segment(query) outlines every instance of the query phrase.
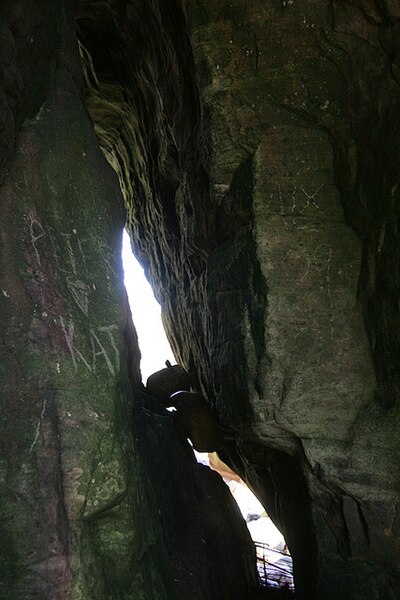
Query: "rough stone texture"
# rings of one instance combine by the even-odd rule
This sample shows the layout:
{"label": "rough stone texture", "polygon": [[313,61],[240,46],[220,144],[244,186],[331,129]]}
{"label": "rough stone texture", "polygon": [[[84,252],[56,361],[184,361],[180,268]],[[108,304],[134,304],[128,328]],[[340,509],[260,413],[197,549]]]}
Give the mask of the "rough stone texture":
{"label": "rough stone texture", "polygon": [[[400,98],[398,71],[398,7],[370,2],[323,2],[308,6],[298,3],[193,2],[195,54],[211,131],[213,199],[219,210],[232,210],[232,187],[247,161],[247,186],[252,215],[252,234],[264,286],[260,297],[265,315],[260,318],[260,307],[243,305],[240,335],[246,358],[246,387],[218,391],[221,368],[227,372],[238,367],[215,347],[222,342],[220,329],[208,335],[218,368],[212,380],[222,421],[240,433],[239,453],[244,457],[243,470],[257,489],[260,472],[268,470],[269,494],[280,496],[278,519],[291,545],[297,565],[298,593],[307,598],[391,598],[399,595],[399,539],[391,524],[396,520],[399,485],[399,434],[399,239],[397,231],[399,216],[398,168],[399,164],[398,110]],[[278,470],[287,471],[286,458],[255,448],[258,443],[292,455],[305,478],[304,511],[314,544],[286,512],[293,496]],[[225,406],[244,403],[252,407],[242,429],[238,429]],[[223,264],[209,274],[213,297],[221,288],[221,280],[232,281]],[[260,295],[246,267],[238,276],[238,293],[252,288],[255,300]],[[308,566],[297,543],[302,536],[309,550]],[[227,300],[220,313],[237,314],[237,307]]]}
{"label": "rough stone texture", "polygon": [[[222,458],[234,466],[255,490],[284,533],[294,558],[297,598],[394,600],[400,595],[399,492],[399,201],[400,9],[397,1],[365,0],[342,1],[148,0],[113,1],[79,0],[76,15],[86,104],[104,154],[117,172],[135,248],[163,306],[164,321],[177,358],[194,376],[196,386],[211,402],[226,437]],[[204,522],[204,535],[192,525],[204,509],[203,469],[196,469],[164,413],[149,415],[138,404],[149,405],[140,386],[134,334],[128,332],[119,255],[121,218],[116,181],[100,154],[80,96],[80,72],[72,32],[62,8],[49,0],[7,2],[1,5],[0,167],[1,177],[1,360],[2,388],[0,593],[3,598],[188,598],[245,598],[252,579],[243,531],[237,538],[223,487],[213,495],[221,534],[211,536],[213,513]],[[182,469],[165,495],[157,478],[170,468],[164,440],[182,461]],[[202,558],[193,568],[208,588],[194,587],[181,559],[194,547]],[[238,549],[228,575],[222,557],[226,547]],[[140,447],[160,461],[155,469],[140,457]],[[125,371],[124,328],[128,343],[129,374]],[[175,510],[184,489],[188,509]],[[200,553],[200,538],[208,539],[208,552]],[[224,565],[218,576],[207,561]],[[132,402],[128,374],[136,392]],[[209,489],[221,488],[213,478]]]}
{"label": "rough stone texture", "polygon": [[[140,407],[144,393],[140,380],[139,353],[127,306],[120,257],[124,211],[117,178],[101,154],[92,124],[82,101],[82,71],[70,2],[12,0],[2,3],[0,10],[0,144],[0,391],[0,597],[5,600],[96,599],[153,600],[187,598],[216,600],[247,597],[255,579],[254,554],[246,528],[223,483],[194,464],[192,451],[181,442],[169,415],[149,415]],[[225,560],[226,549],[234,549],[232,563]],[[185,557],[196,551],[189,570]]]}
{"label": "rough stone texture", "polygon": [[[185,446],[177,435],[174,421],[170,413],[159,415],[147,412],[139,418],[139,425],[145,433],[145,446],[151,459],[145,463],[154,482],[161,523],[169,557],[173,565],[175,589],[174,596],[177,600],[243,600],[250,597],[251,590],[255,588],[255,549],[236,503],[220,476],[197,462],[189,445]],[[247,564],[247,571],[242,567]]]}
{"label": "rough stone texture", "polygon": [[366,1],[302,3],[298,1],[192,0],[189,4],[197,83],[203,99],[203,108],[198,98],[182,3],[147,1],[130,3],[128,12],[115,13],[104,25],[103,36],[97,34],[95,21],[82,14],[80,29],[87,88],[87,104],[105,153],[118,172],[127,206],[134,244],[162,304],[166,328],[178,359],[191,373],[196,371],[198,387],[211,399],[225,433],[226,446],[223,458],[236,466],[283,529],[294,558],[297,597],[309,599],[394,599],[400,594],[398,510],[399,484],[399,235],[399,3]]}
{"label": "rough stone texture", "polygon": [[[123,215],[117,182],[97,147],[96,138],[81,102],[79,60],[70,19],[63,10],[53,11],[51,2],[34,7],[26,14],[26,3],[10,3],[7,32],[21,52],[15,59],[11,72],[28,72],[19,103],[14,106],[15,151],[1,190],[1,430],[1,474],[0,597],[5,598],[101,598],[124,586],[123,598],[168,597],[168,592],[153,566],[156,560],[155,542],[161,538],[157,520],[149,517],[146,528],[139,513],[151,513],[143,473],[137,463],[128,472],[122,444],[138,445],[128,432],[116,430],[128,398],[122,334],[126,319],[120,252]],[[30,55],[31,40],[39,39],[38,57]],[[40,71],[30,74],[31,60],[44,63]],[[147,572],[154,570],[154,581],[147,579]],[[132,563],[125,558],[128,553],[136,557]],[[142,499],[137,495],[137,487],[143,487]],[[135,463],[133,452],[129,453],[129,462]],[[7,149],[13,151],[11,139]]]}

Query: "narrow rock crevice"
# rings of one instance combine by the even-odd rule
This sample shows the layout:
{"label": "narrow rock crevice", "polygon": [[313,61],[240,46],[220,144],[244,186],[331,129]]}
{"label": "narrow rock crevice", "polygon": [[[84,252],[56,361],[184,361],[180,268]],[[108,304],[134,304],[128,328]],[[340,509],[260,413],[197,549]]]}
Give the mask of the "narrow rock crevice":
{"label": "narrow rock crevice", "polygon": [[177,432],[171,415],[147,396],[140,379],[138,347],[124,292],[120,253],[122,227],[127,226],[133,247],[162,306],[165,327],[175,355],[207,400],[224,438],[223,458],[243,476],[283,530],[293,556],[298,599],[394,599],[400,587],[398,540],[399,374],[399,156],[399,11],[395,2],[276,2],[152,0],[64,2],[7,0],[0,7],[0,234],[1,420],[4,433],[0,442],[0,596],[6,600],[32,597],[231,600],[249,598],[255,584],[254,550],[242,521],[219,477],[198,465]]}
{"label": "narrow rock crevice", "polygon": [[[283,529],[294,556],[298,595],[307,598],[325,594],[338,571],[352,572],[346,543],[332,541],[348,528],[340,506],[341,495],[368,498],[370,477],[378,490],[378,472],[361,466],[372,422],[379,418],[374,402],[389,408],[396,404],[396,343],[382,328],[382,323],[396,323],[394,304],[398,268],[382,262],[386,233],[376,199],[386,193],[381,184],[388,179],[371,162],[378,135],[368,124],[375,113],[382,122],[382,140],[398,100],[378,38],[389,22],[364,14],[349,2],[342,7],[327,4],[318,15],[311,7],[304,15],[296,5],[245,9],[240,3],[229,8],[219,1],[211,8],[197,1],[191,11],[192,60],[187,29],[175,30],[161,10],[154,13],[148,28],[165,32],[158,49],[144,39],[134,67],[136,81],[152,81],[154,99],[146,86],[146,102],[155,110],[150,123],[145,114],[136,111],[130,136],[135,171],[141,176],[125,195],[133,243],[162,305],[164,323],[177,358],[196,375],[198,385],[214,407],[227,442],[235,447],[236,465],[271,509],[279,496],[288,512],[272,511]],[[87,103],[98,131],[102,126],[101,116],[96,114],[94,97],[99,93],[87,87]],[[243,467],[262,454],[263,472],[252,480]],[[122,45],[113,54],[113,74],[127,68]],[[132,80],[124,75],[111,84],[128,98]],[[320,515],[329,505],[339,513],[320,530]],[[366,291],[379,272],[392,281],[378,283],[379,293]],[[296,63],[281,48],[283,38],[300,58]],[[378,77],[363,69],[366,48]],[[276,464],[294,478],[289,492]],[[299,499],[298,522],[290,516],[293,496]],[[111,148],[118,173],[129,169]],[[168,85],[159,82],[160,64],[169,72]],[[397,237],[389,235],[392,256],[397,254]],[[340,593],[353,598],[355,582]],[[369,523],[374,509],[365,507],[365,523]],[[393,427],[380,421],[382,437]],[[383,470],[390,452],[379,454]],[[371,273],[366,283],[366,261],[372,261]],[[377,458],[381,443],[375,438],[373,454]],[[100,132],[100,145],[107,148],[106,136]],[[338,554],[330,569],[326,557]],[[241,440],[252,440],[248,454]],[[89,53],[96,54],[96,47],[86,41]],[[382,291],[389,290],[383,311]],[[368,249],[372,242],[379,262]],[[204,108],[200,110],[198,84]],[[358,578],[358,566],[349,578]],[[176,20],[187,25],[186,15]],[[297,39],[288,41],[295,29]],[[194,102],[195,112],[186,111]],[[388,108],[382,113],[379,101]],[[366,573],[368,560],[360,570]]]}

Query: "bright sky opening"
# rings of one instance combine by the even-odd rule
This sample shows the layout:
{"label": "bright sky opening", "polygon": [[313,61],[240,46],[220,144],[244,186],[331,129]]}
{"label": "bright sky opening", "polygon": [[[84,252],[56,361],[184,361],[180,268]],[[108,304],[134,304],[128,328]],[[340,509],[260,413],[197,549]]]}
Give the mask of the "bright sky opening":
{"label": "bright sky opening", "polygon": [[[161,307],[155,298],[150,285],[145,276],[142,268],[132,252],[128,235],[124,230],[122,256],[125,285],[128,295],[134,324],[137,332],[141,354],[141,371],[144,384],[150,374],[165,367],[165,362],[168,358],[173,365],[175,361],[161,321]],[[251,536],[255,542],[267,543],[271,548],[272,554],[269,558],[273,567],[277,559],[275,547],[281,550],[285,545],[285,539],[266,514],[262,506],[251,491],[243,485],[235,481],[229,481],[228,485],[241,510],[248,527]],[[207,453],[201,453],[194,451],[198,462],[209,465],[209,457]],[[293,586],[293,580],[290,574],[286,580]],[[288,556],[286,560],[292,560]]]}
{"label": "bright sky opening", "polygon": [[152,373],[165,367],[165,361],[169,360],[172,364],[176,362],[165,334],[161,319],[161,307],[155,298],[150,285],[145,276],[143,269],[133,254],[131,248],[128,234],[124,231],[123,240],[122,257],[124,269],[124,275],[125,285],[128,295],[134,324],[137,332],[141,354],[141,367],[142,379],[144,383]]}

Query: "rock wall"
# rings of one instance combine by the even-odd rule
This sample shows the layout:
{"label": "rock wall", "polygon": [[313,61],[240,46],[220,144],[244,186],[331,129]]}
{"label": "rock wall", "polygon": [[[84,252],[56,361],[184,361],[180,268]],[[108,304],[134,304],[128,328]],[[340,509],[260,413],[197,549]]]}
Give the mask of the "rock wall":
{"label": "rock wall", "polygon": [[[249,204],[251,239],[244,227],[230,238],[229,267],[213,255],[207,265],[208,299],[225,323],[212,324],[207,343],[215,370],[204,383],[215,403],[222,422],[237,432],[238,449],[230,452],[259,493],[270,497],[268,503],[289,539],[297,566],[298,593],[307,598],[395,598],[399,592],[397,509],[399,485],[398,461],[399,383],[399,263],[398,118],[394,107],[399,105],[398,21],[400,14],[396,3],[353,2],[306,5],[296,2],[198,2],[192,2],[194,52],[211,135],[211,197],[216,213],[239,225],[244,197]],[[231,415],[232,406],[249,408],[242,428]],[[240,248],[249,262],[235,268],[235,279],[230,268]],[[245,386],[236,381],[234,390],[228,372],[245,371]],[[246,356],[240,367],[233,350],[232,338]],[[225,334],[226,315],[235,315],[230,331]],[[288,483],[287,454],[293,462]],[[304,484],[295,484],[299,466]],[[236,306],[242,294],[241,310]]]}
{"label": "rock wall", "polygon": [[224,484],[195,463],[191,451],[178,436],[169,414],[154,414],[142,408],[144,393],[139,370],[139,353],[124,290],[120,251],[125,212],[117,177],[104,159],[83,101],[83,79],[72,2],[12,0],[0,7],[0,144],[0,376],[0,597],[5,600],[52,599],[204,599],[215,600],[247,597],[255,583],[254,552],[244,524]]}
{"label": "rock wall", "polygon": [[[234,465],[258,494],[284,532],[294,557],[298,598],[397,598],[399,591],[398,457],[399,385],[399,244],[398,131],[399,83],[398,44],[399,12],[396,2],[261,2],[192,0],[186,4],[189,22],[181,2],[133,2],[128,13],[115,14],[99,37],[93,20],[82,14],[80,28],[86,76],[87,104],[103,149],[120,176],[135,248],[163,306],[164,322],[176,355],[197,377],[198,387],[208,396],[225,431],[224,459]],[[103,39],[110,40],[109,51],[104,51]],[[193,63],[188,30],[193,38]],[[134,26],[143,19],[147,28]]]}
{"label": "rock wall", "polygon": [[[80,97],[81,78],[72,15],[48,2],[35,6],[21,2],[9,4],[2,36],[9,53],[6,124],[15,123],[6,141],[9,159],[1,190],[1,340],[2,389],[1,490],[0,594],[2,598],[102,598],[126,586],[123,598],[168,597],[168,585],[154,566],[159,555],[155,545],[162,535],[156,518],[150,516],[144,528],[141,514],[151,515],[151,504],[143,471],[136,457],[138,444],[126,428],[122,432],[123,414],[130,412],[123,333],[127,316],[123,287],[120,248],[124,215],[117,180],[101,153]],[[127,457],[122,450],[125,445],[133,446]],[[125,558],[128,553],[135,557],[132,563]]]}
{"label": "rock wall", "polygon": [[[225,434],[223,457],[249,482],[285,534],[294,558],[297,598],[324,600],[379,598],[393,600],[399,596],[399,246],[399,9],[396,2],[365,1],[302,3],[296,1],[192,0],[109,2],[79,0],[76,5],[6,0],[1,7],[0,173],[1,181],[1,340],[0,595],[5,598],[193,598],[214,600],[247,598],[254,578],[246,535],[223,487],[194,463],[165,414],[140,408],[146,402],[139,379],[138,352],[126,305],[119,254],[124,215],[121,190],[133,244],[163,306],[163,318],[173,349],[211,403]],[[185,560],[193,549],[202,558],[189,569]],[[215,512],[205,510],[205,496],[211,496]],[[98,141],[118,180],[99,151]],[[237,552],[226,562],[226,548]]]}

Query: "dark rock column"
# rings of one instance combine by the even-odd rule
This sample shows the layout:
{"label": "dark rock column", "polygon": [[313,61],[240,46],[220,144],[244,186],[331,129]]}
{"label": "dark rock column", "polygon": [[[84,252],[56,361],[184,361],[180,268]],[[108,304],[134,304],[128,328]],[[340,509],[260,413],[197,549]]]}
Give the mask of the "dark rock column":
{"label": "dark rock column", "polygon": [[[295,521],[273,506],[287,498],[287,487],[276,472],[280,457],[265,450],[264,479],[257,443],[287,453],[300,465],[307,491],[299,496],[316,544],[314,553],[303,538],[309,557],[297,574],[300,597],[335,598],[396,597],[399,592],[397,510],[399,487],[399,438],[397,434],[399,419],[399,239],[397,229],[399,214],[398,184],[399,148],[398,8],[392,3],[322,2],[312,6],[296,2],[238,2],[192,2],[194,53],[211,136],[212,204],[217,215],[223,214],[222,232],[229,232],[229,223],[240,223],[241,203],[246,196],[253,238],[247,242],[245,229],[231,235],[231,265],[242,247],[248,259],[236,268],[234,279],[225,259],[210,258],[208,273],[208,302],[214,317],[207,343],[214,367],[210,389],[216,392],[218,411],[223,422],[238,433],[243,472],[271,508],[292,546],[296,563],[300,558],[290,539],[303,535]],[[250,408],[241,428],[232,406]],[[246,160],[250,167],[239,194],[235,191]],[[244,349],[245,361],[239,362],[239,348]],[[245,386],[240,381],[240,373],[245,373]],[[235,372],[235,386],[228,375]]]}
{"label": "dark rock column", "polygon": [[168,564],[149,483],[138,460],[138,445],[127,420],[131,415],[132,393],[128,385],[123,334],[127,318],[120,252],[123,223],[122,201],[116,177],[99,150],[93,128],[82,103],[80,65],[71,12],[46,1],[36,3],[12,2],[2,6],[2,42],[8,53],[1,52],[5,76],[3,122],[6,153],[2,155],[2,186],[0,190],[0,303],[1,352],[0,531],[0,597],[5,599],[52,598],[170,598],[170,579],[157,562]]}

